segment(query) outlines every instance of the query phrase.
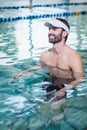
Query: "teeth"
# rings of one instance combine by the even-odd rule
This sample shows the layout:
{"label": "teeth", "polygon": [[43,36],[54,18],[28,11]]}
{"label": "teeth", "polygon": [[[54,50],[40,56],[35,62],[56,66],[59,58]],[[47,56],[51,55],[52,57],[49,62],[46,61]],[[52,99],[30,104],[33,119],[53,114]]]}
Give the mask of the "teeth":
{"label": "teeth", "polygon": [[50,38],[54,38],[54,36],[50,36]]}

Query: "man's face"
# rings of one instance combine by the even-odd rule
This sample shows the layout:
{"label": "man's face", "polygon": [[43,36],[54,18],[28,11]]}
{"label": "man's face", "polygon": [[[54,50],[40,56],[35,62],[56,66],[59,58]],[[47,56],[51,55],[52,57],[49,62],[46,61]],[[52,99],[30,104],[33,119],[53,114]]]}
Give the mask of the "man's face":
{"label": "man's face", "polygon": [[49,42],[55,44],[61,42],[62,38],[62,34],[63,32],[62,28],[58,28],[53,26],[50,26],[49,28],[48,39],[49,37]]}

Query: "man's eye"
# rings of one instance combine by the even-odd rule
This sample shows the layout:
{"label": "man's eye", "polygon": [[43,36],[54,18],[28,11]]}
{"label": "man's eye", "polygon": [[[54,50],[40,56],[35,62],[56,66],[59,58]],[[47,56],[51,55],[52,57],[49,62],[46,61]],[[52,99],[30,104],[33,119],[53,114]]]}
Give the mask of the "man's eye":
{"label": "man's eye", "polygon": [[56,27],[52,27],[48,29],[50,30],[53,29],[51,30],[56,30],[58,28]]}

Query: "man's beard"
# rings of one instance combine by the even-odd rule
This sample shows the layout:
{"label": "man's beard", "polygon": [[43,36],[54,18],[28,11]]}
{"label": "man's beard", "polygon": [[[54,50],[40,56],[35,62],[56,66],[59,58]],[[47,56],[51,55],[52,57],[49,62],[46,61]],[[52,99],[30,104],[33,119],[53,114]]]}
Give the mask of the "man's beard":
{"label": "man's beard", "polygon": [[62,38],[62,33],[58,35],[57,36],[52,34],[50,34],[48,35],[49,39],[49,42],[55,44],[59,42],[61,42]]}

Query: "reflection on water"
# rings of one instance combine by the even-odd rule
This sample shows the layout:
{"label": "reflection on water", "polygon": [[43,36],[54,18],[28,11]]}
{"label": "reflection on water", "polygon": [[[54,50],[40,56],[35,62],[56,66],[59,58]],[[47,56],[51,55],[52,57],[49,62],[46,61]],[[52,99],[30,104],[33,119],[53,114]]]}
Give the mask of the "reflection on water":
{"label": "reflection on water", "polygon": [[75,16],[73,17],[68,17],[69,22],[71,26],[71,32],[68,39],[67,44],[68,44],[73,48],[75,48],[79,52],[82,57],[84,65],[85,71],[85,82],[79,85],[73,90],[68,91],[67,94],[67,101],[59,108],[61,109],[55,109],[51,108],[51,103],[54,101],[50,100],[45,100],[46,96],[46,93],[44,89],[43,91],[43,86],[48,84],[49,86],[50,82],[45,82],[43,81],[46,75],[49,71],[49,69],[47,68],[42,68],[36,71],[31,72],[24,75],[17,80],[13,81],[10,85],[9,82],[14,74],[20,72],[20,71],[32,66],[38,64],[40,55],[42,51],[52,46],[48,43],[48,37],[47,39],[48,32],[47,28],[44,27],[44,24],[45,20],[20,21],[7,23],[0,23],[0,130],[28,130],[26,129],[35,130],[71,130],[83,130],[87,128],[87,84],[87,55],[87,43],[86,45],[87,37],[87,27],[86,25],[87,21],[86,16]]}

